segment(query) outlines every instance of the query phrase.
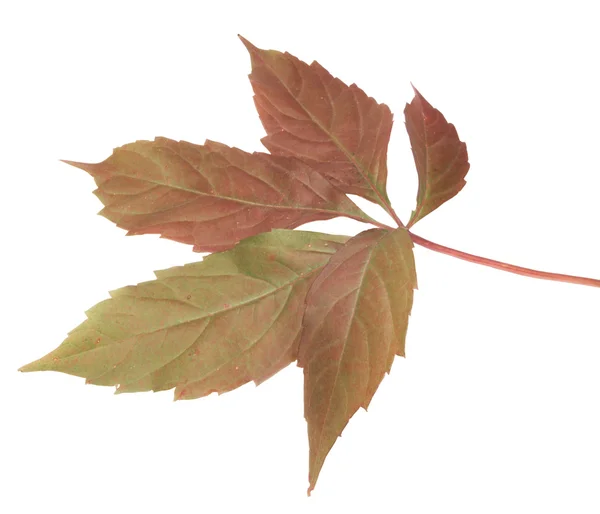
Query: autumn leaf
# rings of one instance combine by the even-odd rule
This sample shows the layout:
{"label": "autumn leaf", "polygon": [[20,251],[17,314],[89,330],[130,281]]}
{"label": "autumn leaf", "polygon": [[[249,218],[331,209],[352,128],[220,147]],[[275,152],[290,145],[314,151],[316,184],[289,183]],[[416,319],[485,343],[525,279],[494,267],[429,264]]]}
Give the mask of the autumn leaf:
{"label": "autumn leaf", "polygon": [[202,145],[156,137],[155,141],[139,141],[116,148],[111,156],[101,163],[89,164],[64,161],[90,173],[94,178],[98,187],[95,193],[106,207],[99,213],[128,231],[128,235],[153,233],[177,241],[194,245],[194,250],[199,252],[220,251],[231,247],[241,239],[276,228],[293,228],[308,222],[342,216],[366,221],[370,219],[355,204],[308,165],[293,157],[272,156],[264,153],[249,153],[211,141]]}
{"label": "autumn leaf", "polygon": [[[249,153],[211,141],[201,145],[161,138],[131,143],[115,149],[105,161],[95,164],[64,161],[91,174],[99,187],[95,192],[105,207],[100,213],[132,235],[152,233],[194,246],[194,251],[217,252],[201,261],[157,272],[156,279],[110,292],[111,297],[86,311],[87,320],[70,332],[64,342],[48,355],[21,368],[25,371],[53,370],[83,377],[91,384],[117,387],[119,393],[174,389],[175,399],[190,399],[229,391],[251,381],[259,384],[295,360],[304,372],[304,410],[309,436],[309,495],[314,488],[326,458],[344,428],[360,407],[367,409],[385,374],[389,373],[395,356],[404,356],[408,323],[417,282],[412,243],[470,262],[529,277],[600,287],[600,280],[534,270],[462,252],[415,235],[409,228],[462,190],[469,167],[467,150],[453,126],[417,92],[404,112],[419,181],[416,207],[406,228],[394,211],[387,194],[387,149],[393,118],[388,106],[378,103],[353,84],[347,86],[314,61],[310,66],[288,53],[259,49],[241,37],[250,54],[255,105],[267,134],[262,140],[269,153]],[[331,219],[340,215],[377,226],[352,237],[289,230],[308,222]],[[399,227],[394,229],[367,216],[345,194],[357,194],[381,205]]]}
{"label": "autumn leaf", "polygon": [[377,103],[354,84],[348,86],[333,76],[315,61],[309,65],[288,53],[259,49],[240,36],[251,56],[252,71],[249,77],[255,94],[255,104],[267,135],[261,141],[272,154],[295,156],[307,162],[331,181],[336,187],[345,192],[362,196],[389,209],[389,201],[386,190],[387,170],[387,149],[392,126],[392,113],[386,105]]}
{"label": "autumn leaf", "polygon": [[460,141],[454,125],[448,123],[442,113],[430,105],[414,86],[415,96],[411,103],[406,105],[404,112],[406,121],[406,125],[418,174],[419,183],[417,198],[417,205],[411,216],[408,227],[410,227],[454,196],[463,188],[466,183],[464,179],[470,166],[465,142]]}
{"label": "autumn leaf", "polygon": [[314,487],[326,457],[339,435],[359,407],[367,408],[385,373],[389,372],[395,355],[404,356],[405,339],[414,291],[417,285],[411,238],[407,231],[400,228],[391,232],[379,229],[368,230],[351,239],[331,258],[312,285],[308,295],[304,326],[299,349],[298,365],[304,368],[305,384],[305,415],[308,425],[310,453],[309,472],[309,494]]}
{"label": "autumn leaf", "polygon": [[199,398],[213,392],[224,393],[252,380],[259,384],[295,360],[306,296],[310,285],[332,255],[349,238],[302,231],[277,230],[246,239],[229,251],[208,256],[202,261],[158,272],[156,280],[111,291],[111,297],[87,311],[87,320],[71,332],[59,347],[41,359],[23,367],[21,371],[53,370],[87,378],[88,383],[100,385],[118,385],[118,392],[157,391],[175,388],[175,399]]}

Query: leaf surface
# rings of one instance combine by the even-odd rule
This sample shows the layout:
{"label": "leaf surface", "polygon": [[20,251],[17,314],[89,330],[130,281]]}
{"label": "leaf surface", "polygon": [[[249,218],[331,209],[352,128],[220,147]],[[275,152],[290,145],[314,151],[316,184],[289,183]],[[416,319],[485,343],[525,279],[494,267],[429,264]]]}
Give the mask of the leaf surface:
{"label": "leaf surface", "polygon": [[267,135],[262,141],[272,154],[296,156],[313,166],[343,192],[359,195],[382,205],[390,204],[386,191],[387,169],[387,149],[392,126],[392,113],[386,105],[377,103],[354,84],[348,86],[333,76],[315,61],[309,65],[288,53],[259,49],[240,36],[251,56],[252,71],[249,76],[255,95],[254,100]]}
{"label": "leaf surface", "polygon": [[112,291],[111,298],[98,304],[86,312],[88,319],[72,331],[58,348],[41,359],[23,367],[21,371],[53,370],[87,378],[88,383],[100,385],[118,385],[118,392],[155,391],[175,388],[175,399],[190,399],[231,390],[252,380],[258,384],[295,360],[306,296],[311,283],[333,254],[348,238],[303,231],[276,230],[246,239],[229,251],[208,256],[203,261],[156,272],[157,279]]}
{"label": "leaf surface", "polygon": [[205,252],[220,251],[230,248],[241,239],[276,228],[293,228],[308,222],[342,216],[365,220],[370,219],[350,199],[330,185],[320,174],[298,159],[261,153],[252,154],[211,141],[198,145],[183,141],[179,142],[164,138],[157,138],[153,141],[139,141],[116,148],[111,156],[101,163],[89,164],[65,161],[90,173],[94,178],[98,187],[95,193],[106,207],[99,213],[128,231],[128,235],[153,233],[177,241],[194,245],[194,251]]}
{"label": "leaf surface", "polygon": [[416,208],[412,213],[408,226],[410,227],[454,196],[463,188],[466,183],[464,179],[469,169],[468,155],[465,143],[460,141],[456,130],[453,124],[447,122],[441,112],[431,106],[414,86],[415,96],[411,103],[407,104],[404,111],[407,129],[417,170],[419,183]]}
{"label": "leaf surface", "polygon": [[329,261],[312,285],[308,295],[303,331],[299,349],[298,365],[304,368],[305,386],[305,415],[308,425],[310,453],[309,474],[309,494],[314,487],[326,456],[350,419],[361,405],[366,409],[385,373],[389,372],[395,355],[404,355],[405,339],[416,281],[416,274],[411,240],[406,229],[400,228],[391,232],[379,229],[368,230],[349,240]]}

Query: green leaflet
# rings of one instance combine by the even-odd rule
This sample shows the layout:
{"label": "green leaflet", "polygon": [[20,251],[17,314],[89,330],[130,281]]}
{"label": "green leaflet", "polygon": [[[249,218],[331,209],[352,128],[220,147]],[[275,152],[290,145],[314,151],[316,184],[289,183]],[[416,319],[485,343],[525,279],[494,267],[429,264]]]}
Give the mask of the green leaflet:
{"label": "green leaflet", "polygon": [[118,386],[118,392],[176,389],[175,399],[189,399],[229,391],[251,380],[260,383],[295,360],[306,295],[315,277],[347,237],[300,231],[277,230],[245,239],[231,250],[206,257],[203,261],[156,272],[157,279],[112,291],[110,299],[101,302],[86,312],[88,319],[74,330],[58,348],[41,359],[22,367],[21,371],[53,370],[84,377],[92,384]]}

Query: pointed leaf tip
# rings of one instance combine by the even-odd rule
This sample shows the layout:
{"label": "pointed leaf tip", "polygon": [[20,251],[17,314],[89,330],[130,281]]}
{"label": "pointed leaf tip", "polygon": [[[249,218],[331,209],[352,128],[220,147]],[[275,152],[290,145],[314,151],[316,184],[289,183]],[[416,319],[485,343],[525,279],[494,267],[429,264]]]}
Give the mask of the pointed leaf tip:
{"label": "pointed leaf tip", "polygon": [[259,48],[254,45],[248,40],[244,37],[239,34],[238,33],[238,37],[244,45],[250,54],[252,56],[257,54],[260,50]]}
{"label": "pointed leaf tip", "polygon": [[17,371],[25,373],[31,372],[40,371],[47,369],[41,364],[41,359],[39,359],[20,367]]}
{"label": "pointed leaf tip", "polygon": [[59,161],[82,170],[93,175],[95,170],[101,164],[93,163],[86,163],[74,161],[59,159]]}
{"label": "pointed leaf tip", "polygon": [[251,45],[251,43],[244,37],[240,34],[237,34],[238,37],[242,42],[245,46]]}
{"label": "pointed leaf tip", "polygon": [[84,164],[79,162],[69,160],[59,159],[59,161],[67,164],[73,166],[78,167],[80,167]]}

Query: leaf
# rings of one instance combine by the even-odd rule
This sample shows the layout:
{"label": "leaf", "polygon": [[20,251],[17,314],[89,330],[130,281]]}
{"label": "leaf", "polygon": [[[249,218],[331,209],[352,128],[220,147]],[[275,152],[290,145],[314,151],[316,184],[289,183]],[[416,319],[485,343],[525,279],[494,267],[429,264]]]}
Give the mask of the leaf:
{"label": "leaf", "polygon": [[219,251],[230,248],[241,239],[276,228],[293,228],[308,222],[342,216],[368,221],[368,216],[309,166],[297,159],[260,153],[252,154],[211,141],[202,145],[156,137],[155,141],[138,141],[115,149],[110,157],[98,164],[88,164],[64,161],[90,173],[94,178],[99,188],[94,192],[106,207],[99,213],[126,230],[129,235],[154,233],[173,240],[194,245],[194,250],[200,252]]}
{"label": "leaf", "polygon": [[392,113],[386,105],[377,103],[354,84],[348,86],[333,76],[315,61],[310,65],[287,53],[259,49],[240,36],[251,56],[252,71],[249,77],[255,94],[254,99],[260,118],[268,135],[261,140],[272,154],[296,156],[308,163],[330,180],[333,185],[347,193],[359,195],[382,205],[389,205],[389,200],[386,191],[387,169],[387,149],[392,126]]}
{"label": "leaf", "polygon": [[174,399],[191,399],[232,390],[251,380],[260,383],[295,360],[306,295],[311,284],[333,253],[349,238],[302,231],[277,230],[246,239],[231,250],[206,257],[203,261],[156,272],[157,279],[111,292],[111,297],[87,311],[87,320],[71,332],[59,347],[41,359],[23,367],[21,371],[53,370],[87,378],[88,383],[100,385],[118,385],[118,392],[159,391],[176,387]]}
{"label": "leaf", "polygon": [[413,101],[404,108],[407,129],[418,174],[419,182],[416,209],[412,212],[408,228],[453,197],[463,188],[466,183],[464,179],[469,169],[468,155],[465,143],[460,141],[456,130],[453,124],[447,122],[441,112],[431,106],[414,86],[415,96]]}
{"label": "leaf", "polygon": [[305,415],[308,425],[310,453],[309,476],[309,494],[314,487],[327,454],[350,419],[361,406],[366,409],[385,373],[389,372],[395,355],[404,356],[405,339],[414,290],[417,286],[415,266],[410,236],[404,228],[389,232],[379,229],[368,230],[351,239],[333,256],[312,285],[308,295],[303,331],[299,349],[298,365],[304,368],[305,384]]}

